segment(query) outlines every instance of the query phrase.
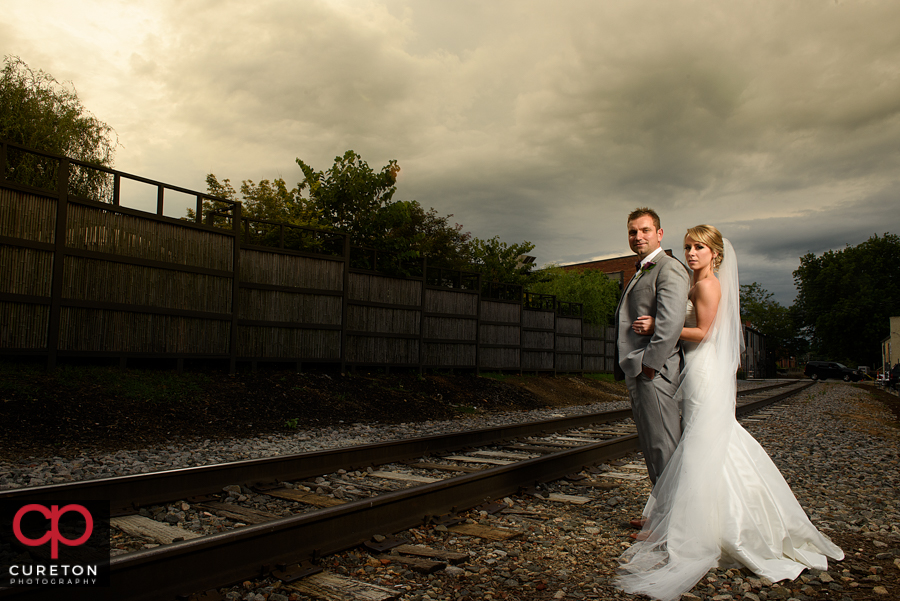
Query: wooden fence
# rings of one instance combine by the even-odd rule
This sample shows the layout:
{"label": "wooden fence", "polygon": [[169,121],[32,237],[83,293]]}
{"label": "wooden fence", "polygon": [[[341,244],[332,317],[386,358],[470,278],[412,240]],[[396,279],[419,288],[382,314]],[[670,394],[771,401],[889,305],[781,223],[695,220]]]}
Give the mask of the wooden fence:
{"label": "wooden fence", "polygon": [[[263,242],[255,237],[260,225],[241,218],[241,205],[107,169],[96,169],[111,180],[109,202],[99,202],[70,195],[69,173],[91,167],[65,158],[0,143],[0,354],[46,356],[49,367],[62,357],[169,358],[181,361],[195,358],[228,360],[233,371],[237,362],[333,363],[342,366],[398,366],[418,368],[571,372],[612,371],[614,330],[581,323],[580,306],[559,303],[552,297],[531,297],[508,287],[504,294],[484,293],[478,274],[436,269],[423,264],[420,277],[396,277],[354,264],[347,236],[275,223],[278,235]],[[11,151],[31,153],[54,162],[55,189],[50,190],[15,182],[7,157]],[[157,214],[120,206],[121,179],[134,179],[158,188]],[[195,221],[163,216],[167,190],[197,196]],[[215,200],[220,223],[214,227],[203,206],[205,200]]]}

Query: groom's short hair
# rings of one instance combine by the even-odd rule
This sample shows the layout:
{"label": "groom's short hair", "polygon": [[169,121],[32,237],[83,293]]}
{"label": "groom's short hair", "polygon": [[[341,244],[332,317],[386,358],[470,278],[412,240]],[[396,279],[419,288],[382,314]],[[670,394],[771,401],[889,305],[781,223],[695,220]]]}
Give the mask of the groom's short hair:
{"label": "groom's short hair", "polygon": [[657,213],[652,209],[648,207],[642,207],[636,209],[629,214],[626,224],[644,216],[650,216],[652,219],[656,230],[661,230],[660,219]]}

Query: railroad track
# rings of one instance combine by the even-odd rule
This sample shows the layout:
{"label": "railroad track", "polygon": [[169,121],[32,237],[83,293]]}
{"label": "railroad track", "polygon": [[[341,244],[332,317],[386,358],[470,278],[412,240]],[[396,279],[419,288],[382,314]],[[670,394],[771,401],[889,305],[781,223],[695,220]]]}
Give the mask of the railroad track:
{"label": "railroad track", "polygon": [[[457,513],[637,452],[637,437],[627,409],[492,428],[241,462],[0,492],[0,501],[48,502],[108,499],[117,535],[145,548],[110,558],[111,588],[103,591],[115,600],[217,599],[216,593],[196,593],[271,574],[289,583],[316,571],[315,559],[368,542],[375,536],[394,533],[430,522],[452,524]],[[758,411],[814,384],[803,380],[739,391],[737,415]],[[165,517],[152,514],[163,505],[191,508],[208,523],[187,527],[166,524]],[[0,588],[0,597],[14,599],[58,599],[59,589]],[[96,589],[66,589],[66,599],[98,599]],[[197,534],[218,528],[232,528],[210,534]],[[265,499],[265,509],[259,509],[259,499]],[[248,506],[255,498],[257,507]]]}

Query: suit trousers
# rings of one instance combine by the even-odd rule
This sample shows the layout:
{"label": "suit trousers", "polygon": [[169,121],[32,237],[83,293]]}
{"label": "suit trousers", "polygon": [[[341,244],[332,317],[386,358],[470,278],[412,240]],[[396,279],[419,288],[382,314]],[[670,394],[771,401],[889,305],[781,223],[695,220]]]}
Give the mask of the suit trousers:
{"label": "suit trousers", "polygon": [[631,401],[632,411],[639,435],[639,444],[643,453],[651,482],[655,484],[675,450],[681,437],[681,427],[680,404],[677,398],[678,386],[657,373],[652,380],[640,373],[637,378],[625,377],[626,383]]}

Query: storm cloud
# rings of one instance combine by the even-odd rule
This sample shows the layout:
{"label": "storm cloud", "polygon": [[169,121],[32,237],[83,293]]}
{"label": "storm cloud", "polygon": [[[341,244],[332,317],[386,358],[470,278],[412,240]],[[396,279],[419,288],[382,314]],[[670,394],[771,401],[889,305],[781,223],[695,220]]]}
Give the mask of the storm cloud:
{"label": "storm cloud", "polygon": [[395,198],[416,200],[454,218],[477,236],[534,242],[538,263],[565,263],[628,254],[624,220],[630,209],[649,204],[663,216],[664,246],[679,253],[684,228],[700,223],[716,224],[735,244],[744,284],[756,280],[787,305],[795,296],[791,274],[802,255],[858,244],[874,234],[900,231],[900,28],[900,4],[891,1],[853,2],[566,1],[507,0],[443,2],[320,0],[118,2],[99,0],[82,2],[50,1],[11,4],[0,27],[0,50],[74,84],[84,104],[118,131],[117,169],[202,191],[207,172],[234,180],[284,177],[290,184],[302,178],[295,157],[324,170],[338,154],[353,148],[375,169],[396,158],[402,169]]}

